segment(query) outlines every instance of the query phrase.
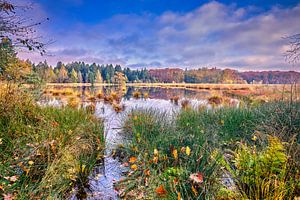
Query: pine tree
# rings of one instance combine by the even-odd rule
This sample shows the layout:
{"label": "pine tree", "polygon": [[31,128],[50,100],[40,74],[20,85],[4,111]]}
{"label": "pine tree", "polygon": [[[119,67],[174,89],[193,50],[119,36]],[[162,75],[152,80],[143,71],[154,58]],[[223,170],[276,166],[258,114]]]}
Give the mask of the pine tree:
{"label": "pine tree", "polygon": [[89,83],[93,84],[91,85],[93,86],[95,82],[95,74],[93,72],[89,72],[88,75],[88,79]]}
{"label": "pine tree", "polygon": [[106,81],[107,83],[111,83],[109,74],[107,72],[106,74]]}

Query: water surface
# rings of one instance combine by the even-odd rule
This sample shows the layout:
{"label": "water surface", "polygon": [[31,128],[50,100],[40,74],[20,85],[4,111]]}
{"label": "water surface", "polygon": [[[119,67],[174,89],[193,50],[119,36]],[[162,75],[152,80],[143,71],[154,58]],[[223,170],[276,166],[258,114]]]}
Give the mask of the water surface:
{"label": "water surface", "polygon": [[[127,169],[123,167],[118,158],[114,158],[112,155],[113,150],[120,144],[124,144],[124,139],[121,134],[123,122],[129,112],[135,109],[154,109],[161,112],[165,112],[171,117],[182,108],[181,107],[180,103],[185,100],[189,100],[190,104],[195,108],[201,105],[207,105],[206,99],[211,95],[211,91],[197,91],[178,88],[149,88],[145,87],[141,88],[129,87],[124,90],[116,87],[77,87],[70,89],[74,91],[75,96],[83,102],[81,106],[87,106],[91,104],[95,105],[95,115],[104,120],[105,132],[105,144],[106,146],[104,162],[99,166],[95,167],[89,178],[89,182],[90,188],[86,190],[89,199],[101,200],[118,199],[117,193],[114,189],[113,184],[121,178],[123,172]],[[73,98],[72,94],[66,95],[53,95],[55,90],[65,90],[66,88],[53,87],[51,92],[45,94],[41,100],[43,104],[58,106],[63,104],[67,104],[69,98]],[[121,96],[117,104],[122,106],[123,110],[120,112],[116,112],[112,104],[107,102],[100,98],[89,98],[92,96],[101,93],[105,96],[110,94],[113,92]],[[148,98],[134,98],[133,95],[135,92],[139,92],[141,97],[146,93]],[[178,102],[170,101],[170,99],[175,97],[178,98]],[[71,199],[77,199],[74,195]]]}

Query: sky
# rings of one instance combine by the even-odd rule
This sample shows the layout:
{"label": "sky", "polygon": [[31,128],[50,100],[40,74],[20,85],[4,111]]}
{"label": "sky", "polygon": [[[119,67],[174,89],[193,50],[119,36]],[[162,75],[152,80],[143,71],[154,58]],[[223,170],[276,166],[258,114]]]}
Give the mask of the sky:
{"label": "sky", "polygon": [[[300,1],[290,0],[254,0],[232,1],[225,0],[219,1],[185,0],[31,0],[33,9],[25,14],[32,18],[41,20],[49,18],[51,19],[37,28],[38,33],[45,41],[49,40],[53,41],[47,48],[47,55],[41,56],[37,53],[20,52],[19,56],[25,59],[29,58],[36,63],[45,60],[55,66],[58,61],[66,62],[81,61],[88,63],[109,64],[117,64],[133,68],[164,68],[169,67],[192,68],[208,67],[229,68],[240,70],[293,70],[300,71],[299,64],[290,64],[284,59],[284,54],[289,47],[286,36],[300,33]],[[16,0],[18,4],[24,4],[26,0]]]}

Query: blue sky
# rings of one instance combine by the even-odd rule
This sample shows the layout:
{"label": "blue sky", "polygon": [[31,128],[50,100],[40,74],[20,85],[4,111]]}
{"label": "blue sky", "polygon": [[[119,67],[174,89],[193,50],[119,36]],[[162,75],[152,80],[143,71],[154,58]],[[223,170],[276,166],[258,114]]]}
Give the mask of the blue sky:
{"label": "blue sky", "polygon": [[[208,67],[233,68],[241,70],[275,70],[279,69],[290,70],[299,70],[299,66],[288,64],[283,57],[284,52],[288,49],[288,42],[283,37],[300,32],[300,2],[295,0],[275,1],[250,0],[238,1],[157,0],[41,0],[32,0],[33,10],[29,13],[31,17],[41,19],[49,17],[49,21],[38,27],[39,34],[46,38],[50,38],[56,42],[48,46],[48,55],[43,57],[36,54],[30,54],[22,51],[18,54],[23,58],[29,58],[36,62],[45,60],[54,65],[59,61],[67,62],[76,61],[83,61],[89,63],[110,63],[133,67],[176,67],[189,68]],[[17,0],[19,4],[24,4],[24,1]]]}

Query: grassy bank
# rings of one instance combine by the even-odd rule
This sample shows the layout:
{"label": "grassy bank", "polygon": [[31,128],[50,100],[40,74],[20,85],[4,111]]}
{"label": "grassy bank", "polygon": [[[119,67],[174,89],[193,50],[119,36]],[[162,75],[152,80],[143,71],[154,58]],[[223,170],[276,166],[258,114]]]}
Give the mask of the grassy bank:
{"label": "grassy bank", "polygon": [[104,146],[102,122],[86,111],[82,109],[76,109],[68,107],[59,108],[47,107],[41,107],[36,104],[31,96],[19,89],[12,86],[11,88],[2,87],[0,93],[0,158],[0,196],[22,199],[65,199],[75,187],[81,190],[87,183],[87,177],[89,173],[96,161],[97,156],[102,153]]}
{"label": "grassy bank", "polygon": [[293,199],[299,195],[300,183],[299,163],[300,137],[300,102],[272,102],[249,107],[232,108],[228,107],[208,110],[203,108],[196,110],[189,109],[183,110],[173,119],[158,111],[144,110],[132,111],[124,125],[124,134],[131,139],[128,145],[123,149],[129,157],[124,160],[124,165],[129,167],[129,173],[116,185],[121,197],[132,199]]}

